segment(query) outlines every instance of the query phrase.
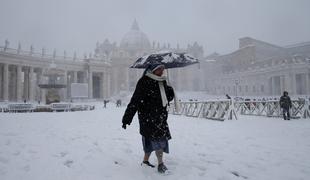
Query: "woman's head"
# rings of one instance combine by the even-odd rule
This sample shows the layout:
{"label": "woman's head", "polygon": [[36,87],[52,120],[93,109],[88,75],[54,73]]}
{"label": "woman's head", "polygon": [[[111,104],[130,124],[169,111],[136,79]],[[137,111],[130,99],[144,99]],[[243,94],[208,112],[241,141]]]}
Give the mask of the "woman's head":
{"label": "woman's head", "polygon": [[158,64],[160,63],[156,64],[151,64],[148,69],[154,74],[158,76],[162,76],[163,74],[163,70],[164,72],[165,66],[162,64]]}
{"label": "woman's head", "polygon": [[158,76],[162,76],[163,74],[163,72],[165,68],[162,64],[161,66],[159,66],[155,69],[152,71],[152,73]]}

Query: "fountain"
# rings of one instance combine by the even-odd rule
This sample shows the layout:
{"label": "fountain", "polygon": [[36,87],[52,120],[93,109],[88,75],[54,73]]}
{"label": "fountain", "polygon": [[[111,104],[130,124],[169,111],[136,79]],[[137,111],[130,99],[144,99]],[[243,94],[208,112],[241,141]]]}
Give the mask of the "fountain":
{"label": "fountain", "polygon": [[66,77],[65,79],[66,74],[64,70],[58,69],[57,70],[56,65],[54,62],[50,64],[49,68],[42,72],[42,76],[40,80],[39,86],[44,93],[42,93],[46,102],[46,104],[49,104],[59,102],[62,100],[65,100],[66,96],[65,97],[66,91],[62,90],[67,87],[66,82]]}

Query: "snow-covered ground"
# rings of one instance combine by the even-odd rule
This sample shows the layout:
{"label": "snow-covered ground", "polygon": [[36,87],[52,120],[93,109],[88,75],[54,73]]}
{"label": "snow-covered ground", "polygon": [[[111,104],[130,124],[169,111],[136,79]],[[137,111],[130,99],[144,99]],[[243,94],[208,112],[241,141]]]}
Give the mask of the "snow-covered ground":
{"label": "snow-covered ground", "polygon": [[[157,173],[155,169],[140,166],[143,153],[141,142],[141,137],[138,132],[138,122],[136,116],[132,125],[125,130],[121,128],[121,119],[125,108],[116,108],[114,104],[110,103],[107,109],[98,109],[93,111],[83,112],[51,113],[0,113],[0,180],[101,180],[106,179],[119,180],[123,179],[144,180],[148,179],[183,180],[187,179],[194,180],[202,179],[219,180],[242,179],[265,180],[306,180],[310,178],[310,119],[285,121],[281,119],[273,118],[241,116],[239,120],[221,122],[203,119],[170,115],[168,121],[173,138],[170,142],[170,154],[164,156],[167,167],[173,172],[171,174],[164,176]],[[150,161],[156,164],[156,160],[153,154]]]}

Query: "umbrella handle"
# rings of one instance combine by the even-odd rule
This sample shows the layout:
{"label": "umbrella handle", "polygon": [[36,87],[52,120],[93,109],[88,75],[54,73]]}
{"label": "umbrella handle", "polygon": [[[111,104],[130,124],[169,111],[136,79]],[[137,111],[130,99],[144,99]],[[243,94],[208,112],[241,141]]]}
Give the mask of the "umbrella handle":
{"label": "umbrella handle", "polygon": [[[179,101],[176,94],[175,90],[173,90],[174,92],[174,104],[175,112],[179,113],[180,111],[180,106]],[[166,69],[167,73],[167,85],[170,85],[169,77],[169,73],[168,69]]]}
{"label": "umbrella handle", "polygon": [[169,74],[168,68],[167,70],[166,68],[167,74],[167,84],[170,85]]}

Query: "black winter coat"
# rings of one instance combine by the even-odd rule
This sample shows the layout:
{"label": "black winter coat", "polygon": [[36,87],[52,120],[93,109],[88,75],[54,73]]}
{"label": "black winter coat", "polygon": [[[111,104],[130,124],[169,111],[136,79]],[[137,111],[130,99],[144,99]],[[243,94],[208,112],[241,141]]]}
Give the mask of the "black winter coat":
{"label": "black winter coat", "polygon": [[289,96],[284,95],[280,97],[280,107],[286,109],[288,109],[292,107],[292,105],[291,100]]}
{"label": "black winter coat", "polygon": [[[140,134],[145,137],[152,140],[160,139],[164,138],[167,139],[171,139],[171,137],[168,125],[167,120],[168,115],[167,108],[162,106],[162,102],[160,92],[158,81],[152,79],[146,76],[144,76],[139,79],[135,91],[128,105],[122,120],[122,124],[130,124],[137,110],[138,112],[138,116],[140,127]],[[167,85],[166,81],[164,81],[164,87],[168,102],[170,102],[174,97],[174,93],[173,88]]]}

